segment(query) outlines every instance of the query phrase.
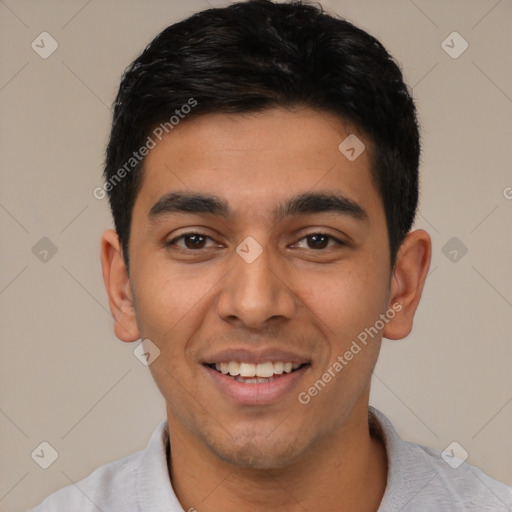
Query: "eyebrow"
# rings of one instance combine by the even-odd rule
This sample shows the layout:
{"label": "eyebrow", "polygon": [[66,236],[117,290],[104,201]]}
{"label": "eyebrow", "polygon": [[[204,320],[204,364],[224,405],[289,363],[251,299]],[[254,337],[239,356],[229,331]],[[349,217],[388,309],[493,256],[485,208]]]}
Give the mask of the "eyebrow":
{"label": "eyebrow", "polygon": [[[361,221],[367,221],[369,217],[367,211],[353,200],[342,195],[322,192],[308,192],[292,197],[276,207],[272,213],[274,219],[278,220],[288,217],[293,216],[331,212],[348,216]],[[217,196],[186,192],[175,192],[163,195],[151,208],[148,215],[152,222],[163,216],[174,213],[209,214],[225,218],[232,216],[232,211],[227,202],[223,199]]]}

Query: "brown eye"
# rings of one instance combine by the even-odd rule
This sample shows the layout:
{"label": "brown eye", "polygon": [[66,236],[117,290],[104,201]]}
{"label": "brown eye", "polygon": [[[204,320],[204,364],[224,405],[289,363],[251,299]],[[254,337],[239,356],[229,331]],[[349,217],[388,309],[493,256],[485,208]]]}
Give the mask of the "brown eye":
{"label": "brown eye", "polygon": [[175,238],[166,244],[169,247],[175,246],[182,249],[189,250],[198,250],[203,249],[208,247],[208,243],[214,241],[208,236],[204,235],[200,233],[187,233]]}
{"label": "brown eye", "polygon": [[185,235],[183,238],[185,246],[189,249],[200,249],[204,247],[206,243],[206,238],[208,238],[202,235],[198,234],[194,234],[190,235]]}
{"label": "brown eye", "polygon": [[340,246],[345,245],[341,241],[337,239],[332,236],[322,233],[314,233],[304,237],[298,241],[294,246],[304,249],[321,250],[330,248],[334,246]]}
{"label": "brown eye", "polygon": [[330,239],[330,237],[326,235],[318,234],[313,234],[315,235],[310,235],[306,237],[308,245],[309,248],[314,249],[323,249],[327,247]]}

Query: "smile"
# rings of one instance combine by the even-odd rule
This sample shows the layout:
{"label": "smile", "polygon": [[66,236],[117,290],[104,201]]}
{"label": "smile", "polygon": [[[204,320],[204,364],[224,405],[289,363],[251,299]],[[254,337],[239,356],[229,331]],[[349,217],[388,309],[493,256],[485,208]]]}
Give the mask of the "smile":
{"label": "smile", "polygon": [[258,364],[234,361],[229,361],[204,365],[216,386],[223,395],[239,404],[254,405],[261,405],[270,404],[281,399],[295,387],[306,371],[310,367],[310,363],[301,364],[282,361],[269,361]]}
{"label": "smile", "polygon": [[244,378],[256,377],[264,379],[271,378],[275,375],[280,375],[284,373],[290,373],[303,365],[297,363],[278,361],[274,362],[270,361],[256,364],[243,362],[230,361],[209,365],[217,371],[225,375],[229,375],[237,378],[242,383]]}

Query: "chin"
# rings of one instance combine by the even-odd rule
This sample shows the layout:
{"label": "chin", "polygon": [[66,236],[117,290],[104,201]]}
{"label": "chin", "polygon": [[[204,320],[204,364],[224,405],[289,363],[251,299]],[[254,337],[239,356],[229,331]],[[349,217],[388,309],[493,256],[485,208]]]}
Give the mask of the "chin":
{"label": "chin", "polygon": [[[267,470],[281,468],[285,467],[292,463],[299,455],[301,451],[299,447],[296,439],[290,444],[281,438],[270,440],[266,434],[254,435],[239,437],[234,436],[217,443],[211,439],[207,440],[207,444],[210,450],[219,458],[230,464],[240,468]],[[292,436],[288,436],[286,440],[292,439]]]}

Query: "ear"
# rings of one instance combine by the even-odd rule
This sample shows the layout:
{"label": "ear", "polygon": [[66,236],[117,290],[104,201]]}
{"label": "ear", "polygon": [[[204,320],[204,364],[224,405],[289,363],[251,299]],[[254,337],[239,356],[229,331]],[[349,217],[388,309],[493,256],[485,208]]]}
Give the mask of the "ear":
{"label": "ear", "polygon": [[399,249],[391,280],[388,308],[393,309],[396,313],[395,317],[387,323],[383,333],[383,337],[395,340],[405,338],[412,330],[414,316],[421,297],[431,260],[431,238],[425,230],[416,230],[408,234]]}
{"label": "ear", "polygon": [[128,342],[133,342],[140,338],[139,330],[137,326],[132,293],[127,269],[122,254],[122,248],[117,233],[113,230],[108,230],[103,233],[101,244],[101,260],[104,282],[109,299],[110,308],[115,322],[114,329],[115,334],[121,341]]}

